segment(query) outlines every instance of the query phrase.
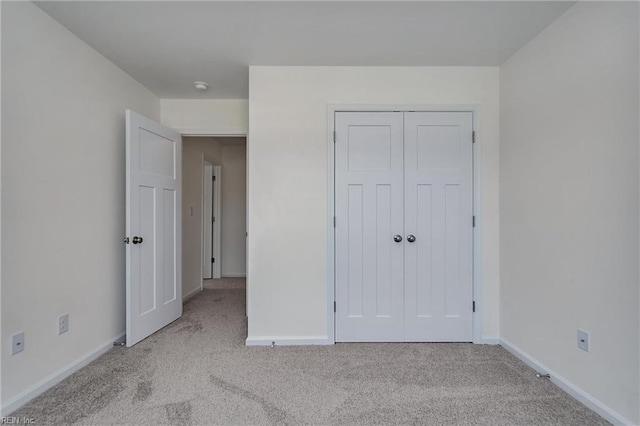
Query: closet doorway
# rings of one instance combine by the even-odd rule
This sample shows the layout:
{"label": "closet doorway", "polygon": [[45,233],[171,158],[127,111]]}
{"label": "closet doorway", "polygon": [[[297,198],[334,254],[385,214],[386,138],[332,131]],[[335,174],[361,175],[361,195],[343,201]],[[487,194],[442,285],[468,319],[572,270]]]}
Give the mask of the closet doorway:
{"label": "closet doorway", "polygon": [[342,342],[469,342],[473,340],[473,112],[335,112],[335,341]]}

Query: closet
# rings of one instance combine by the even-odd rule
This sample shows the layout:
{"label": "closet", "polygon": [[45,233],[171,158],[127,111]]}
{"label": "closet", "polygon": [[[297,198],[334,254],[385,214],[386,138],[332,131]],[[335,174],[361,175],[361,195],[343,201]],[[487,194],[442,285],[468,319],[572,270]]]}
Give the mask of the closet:
{"label": "closet", "polygon": [[335,112],[335,188],[336,342],[467,342],[472,340],[473,318],[473,119],[472,112]]}

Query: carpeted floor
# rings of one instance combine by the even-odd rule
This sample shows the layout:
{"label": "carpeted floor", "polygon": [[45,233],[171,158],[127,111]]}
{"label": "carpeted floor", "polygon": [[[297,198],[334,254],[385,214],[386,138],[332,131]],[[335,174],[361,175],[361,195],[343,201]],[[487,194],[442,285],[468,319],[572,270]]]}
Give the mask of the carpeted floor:
{"label": "carpeted floor", "polygon": [[598,425],[606,422],[546,380],[536,378],[533,371],[499,346],[463,344],[338,344],[330,346],[282,347],[246,347],[245,295],[243,279],[207,281],[204,291],[186,302],[182,318],[132,348],[117,347],[11,415],[32,418],[36,424],[235,424],[406,424],[445,425],[452,424],[519,425]]}

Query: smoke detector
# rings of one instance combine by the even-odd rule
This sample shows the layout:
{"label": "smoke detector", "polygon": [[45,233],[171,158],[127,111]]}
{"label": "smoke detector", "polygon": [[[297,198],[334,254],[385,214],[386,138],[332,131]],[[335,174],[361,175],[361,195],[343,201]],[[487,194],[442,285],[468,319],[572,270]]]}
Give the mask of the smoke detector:
{"label": "smoke detector", "polygon": [[208,89],[208,84],[205,82],[199,81],[197,81],[193,83],[196,90],[203,92],[207,91]]}

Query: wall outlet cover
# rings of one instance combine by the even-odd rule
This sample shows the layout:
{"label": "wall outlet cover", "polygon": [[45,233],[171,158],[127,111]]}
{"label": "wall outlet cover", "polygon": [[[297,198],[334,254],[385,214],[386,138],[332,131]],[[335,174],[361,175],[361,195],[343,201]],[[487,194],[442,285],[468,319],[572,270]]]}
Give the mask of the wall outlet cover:
{"label": "wall outlet cover", "polygon": [[69,315],[70,314],[66,313],[60,316],[58,320],[58,335],[60,335],[69,331]]}

